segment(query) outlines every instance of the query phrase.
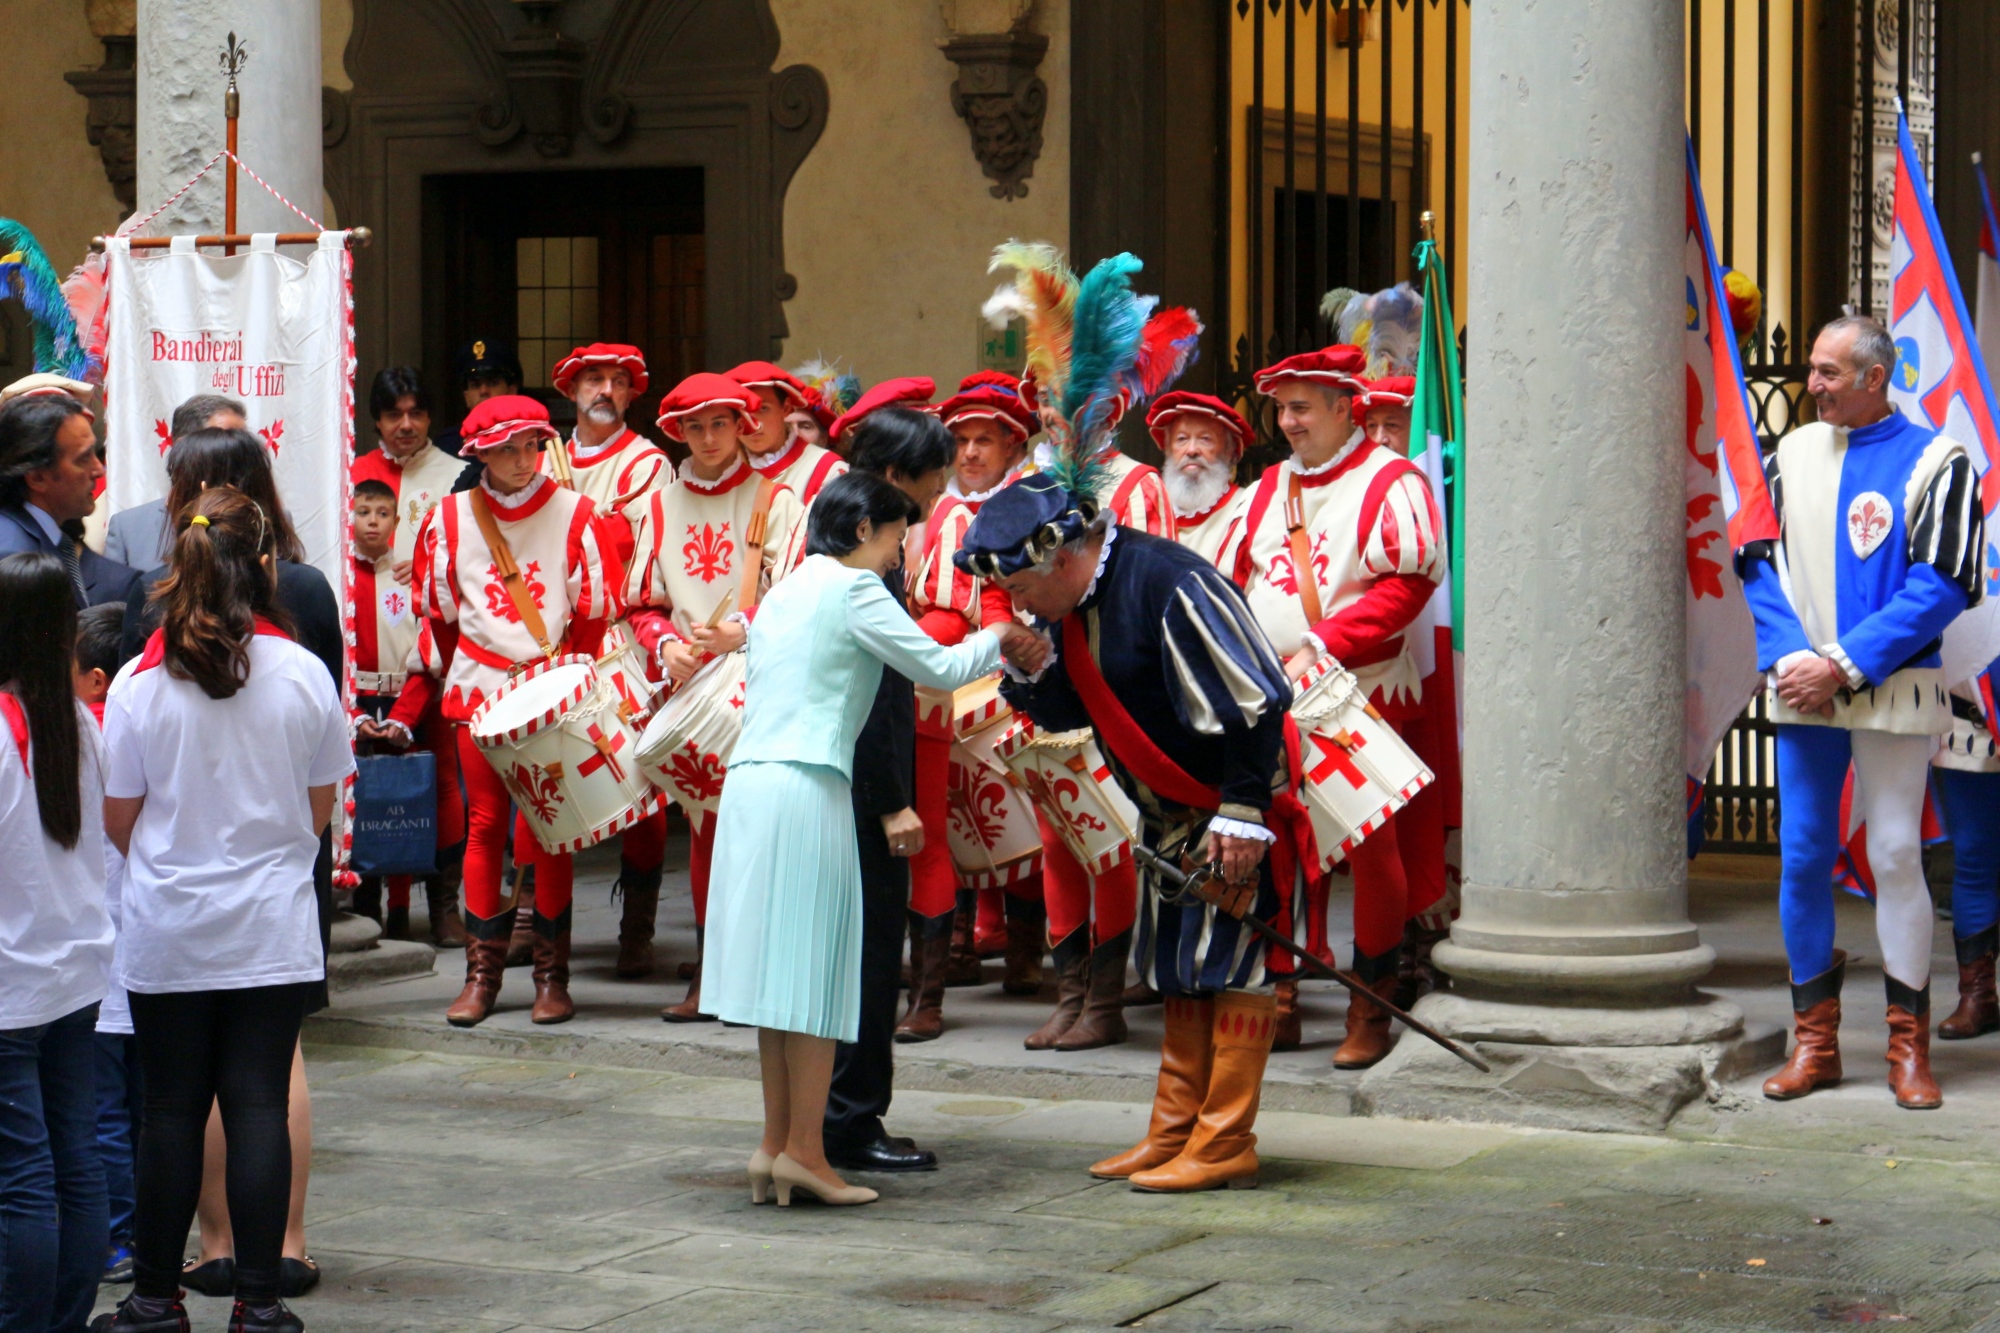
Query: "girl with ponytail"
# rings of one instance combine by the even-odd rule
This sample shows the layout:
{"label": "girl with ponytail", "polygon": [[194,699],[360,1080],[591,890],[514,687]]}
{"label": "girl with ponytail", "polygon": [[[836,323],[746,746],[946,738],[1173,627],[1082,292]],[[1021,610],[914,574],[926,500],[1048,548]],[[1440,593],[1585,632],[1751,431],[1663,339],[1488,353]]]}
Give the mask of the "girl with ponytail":
{"label": "girl with ponytail", "polygon": [[0,558],[0,1152],[0,1308],[9,1327],[81,1328],[93,1304],[109,1234],[103,1164],[96,1152],[95,1030],[112,950],[112,929],[104,906],[103,763],[94,721],[73,696],[74,590],[61,560],[39,551]]}
{"label": "girl with ponytail", "polygon": [[157,590],[163,621],[107,698],[105,829],[128,859],[115,973],[127,990],[147,1093],[137,1162],[134,1289],[107,1327],[125,1333],[166,1333],[187,1327],[179,1296],[182,1252],[201,1189],[205,1130],[212,1105],[218,1107],[227,1142],[227,1204],[235,1251],[233,1328],[246,1333],[293,1333],[303,1327],[278,1298],[292,1174],[287,1104],[300,1025],[325,973],[315,898],[314,861],[339,783],[353,768],[345,713],[325,667],[292,639],[276,590],[281,532],[266,507],[230,486],[210,486],[177,513],[171,571]]}

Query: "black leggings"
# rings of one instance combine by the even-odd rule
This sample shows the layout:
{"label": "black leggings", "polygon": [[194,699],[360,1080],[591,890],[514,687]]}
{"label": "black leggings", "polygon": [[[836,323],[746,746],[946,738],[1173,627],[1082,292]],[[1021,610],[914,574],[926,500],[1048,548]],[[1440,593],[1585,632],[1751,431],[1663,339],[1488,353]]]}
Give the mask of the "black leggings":
{"label": "black leggings", "polygon": [[136,1183],[135,1292],[145,1296],[170,1297],[177,1293],[183,1252],[200,1195],[205,1127],[213,1104],[219,1104],[227,1145],[226,1193],[235,1244],[238,1296],[264,1302],[277,1297],[283,1237],[288,1215],[291,1163],[288,1118],[289,1071],[312,984],[301,983],[241,989],[130,995],[131,1012],[145,1080],[144,1108]]}

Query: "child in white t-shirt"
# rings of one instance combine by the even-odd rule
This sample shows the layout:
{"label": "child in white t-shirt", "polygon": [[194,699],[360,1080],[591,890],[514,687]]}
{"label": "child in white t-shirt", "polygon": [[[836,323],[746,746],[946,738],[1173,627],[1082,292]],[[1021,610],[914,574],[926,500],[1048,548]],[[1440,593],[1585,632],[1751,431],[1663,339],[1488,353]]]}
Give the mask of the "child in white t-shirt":
{"label": "child in white t-shirt", "polygon": [[293,1055],[308,999],[324,976],[313,887],[313,862],[339,783],[353,768],[346,717],[324,665],[289,638],[275,597],[275,535],[268,514],[238,491],[219,486],[204,492],[178,517],[171,574],[154,593],[163,606],[162,627],[113,683],[106,710],[106,832],[128,857],[114,979],[127,989],[147,1090],[137,1183],[135,1288],[108,1327],[119,1333],[163,1333],[181,1328],[180,1260],[200,1188],[204,1130],[211,1102],[218,1102],[229,1146],[228,1201],[236,1251],[236,1327],[247,1333],[295,1333],[304,1326],[279,1300],[280,1260],[292,1174],[286,1112]]}

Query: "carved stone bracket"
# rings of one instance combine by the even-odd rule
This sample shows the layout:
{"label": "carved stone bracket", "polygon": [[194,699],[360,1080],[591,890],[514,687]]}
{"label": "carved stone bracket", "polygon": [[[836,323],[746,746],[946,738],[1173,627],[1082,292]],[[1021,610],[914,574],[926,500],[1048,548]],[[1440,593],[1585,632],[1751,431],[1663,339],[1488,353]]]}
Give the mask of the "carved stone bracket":
{"label": "carved stone bracket", "polygon": [[68,72],[62,77],[88,101],[86,127],[89,144],[99,149],[107,179],[122,207],[129,213],[136,209],[136,38],[131,35],[102,36],[106,59],[100,68]]}
{"label": "carved stone bracket", "polygon": [[1026,181],[1042,148],[1042,130],[1048,99],[1046,85],[1036,72],[1050,44],[1047,36],[1018,30],[1009,33],[960,35],[943,44],[941,50],[960,70],[950,89],[952,108],[968,125],[974,153],[986,176],[997,182],[988,190],[992,197],[1013,200],[1029,193]]}
{"label": "carved stone bracket", "polygon": [[[475,117],[475,132],[482,142],[498,148],[525,131],[542,157],[568,156],[581,118],[579,105],[588,50],[584,44],[560,33],[555,20],[562,0],[517,0],[527,23],[498,53],[505,72],[505,94],[481,107]],[[605,110],[599,107],[590,119],[593,135],[601,139]],[[612,113],[622,128],[622,116]]]}

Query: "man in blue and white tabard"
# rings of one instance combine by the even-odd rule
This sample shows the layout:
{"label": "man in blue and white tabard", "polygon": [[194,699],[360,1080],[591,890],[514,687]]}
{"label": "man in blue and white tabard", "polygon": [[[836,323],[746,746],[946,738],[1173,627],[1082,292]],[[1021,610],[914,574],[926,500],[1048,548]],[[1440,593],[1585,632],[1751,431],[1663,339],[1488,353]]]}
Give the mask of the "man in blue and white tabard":
{"label": "man in blue and white tabard", "polygon": [[[1004,588],[1050,638],[1053,658],[1031,679],[1010,671],[1002,690],[1009,702],[1047,732],[1094,728],[1106,760],[1141,811],[1139,837],[1162,856],[1217,860],[1224,879],[1252,898],[1250,910],[1268,921],[1280,906],[1268,864],[1266,812],[1284,781],[1283,726],[1293,693],[1281,663],[1237,588],[1207,560],[1170,540],[1112,524],[1089,494],[1073,494],[1047,472],[1019,479],[983,504],[953,557],[960,569]],[[1127,1178],[1139,1189],[1174,1192],[1254,1184],[1258,1167],[1252,1126],[1275,1025],[1275,1003],[1265,971],[1265,947],[1237,919],[1207,904],[1180,907],[1146,894],[1140,913],[1138,958],[1142,978],[1165,995],[1166,1029],[1152,1121],[1143,1143],[1090,1168],[1099,1178]]]}
{"label": "man in blue and white tabard", "polygon": [[1745,590],[1756,620],[1760,667],[1769,673],[1783,819],[1780,909],[1792,980],[1797,1039],[1788,1064],[1763,1085],[1767,1097],[1789,1100],[1840,1080],[1839,996],[1846,955],[1834,945],[1833,868],[1846,833],[1839,811],[1850,761],[1856,814],[1866,825],[1887,994],[1889,1084],[1900,1106],[1922,1110],[1942,1104],[1929,1064],[1928,1025],[1932,906],[1920,864],[1920,831],[1928,762],[1953,720],[1939,648],[1944,629],[1980,596],[1983,525],[1978,482],[1965,446],[1896,412],[1886,393],[1896,349],[1879,322],[1851,315],[1826,325],[1813,346],[1809,382],[1819,420],[1787,434],[1765,466],[1781,538],[1747,545],[1739,555]]}

